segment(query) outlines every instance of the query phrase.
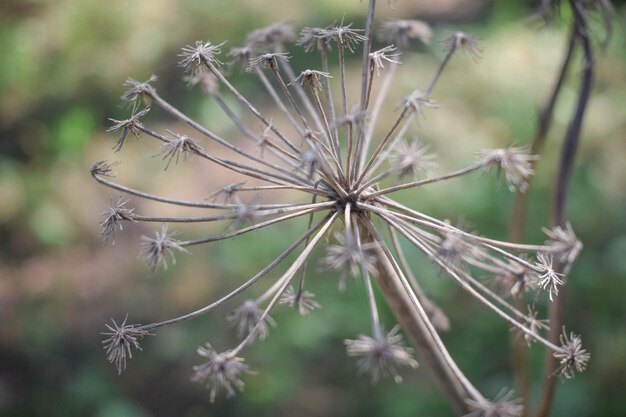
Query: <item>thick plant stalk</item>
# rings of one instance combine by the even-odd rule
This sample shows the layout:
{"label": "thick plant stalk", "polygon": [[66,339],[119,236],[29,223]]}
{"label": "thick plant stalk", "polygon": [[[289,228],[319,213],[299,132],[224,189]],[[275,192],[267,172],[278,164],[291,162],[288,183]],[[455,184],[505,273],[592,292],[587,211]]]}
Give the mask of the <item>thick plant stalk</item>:
{"label": "thick plant stalk", "polygon": [[[426,323],[418,312],[401,284],[396,272],[381,249],[376,251],[377,257],[377,263],[376,267],[378,272],[376,278],[380,289],[383,294],[388,305],[395,317],[419,352],[421,360],[427,363],[433,376],[440,388],[444,393],[454,410],[456,415],[464,415],[470,411],[465,401],[469,395],[449,366],[429,332]],[[362,229],[362,242],[367,243],[375,241],[367,229]]]}

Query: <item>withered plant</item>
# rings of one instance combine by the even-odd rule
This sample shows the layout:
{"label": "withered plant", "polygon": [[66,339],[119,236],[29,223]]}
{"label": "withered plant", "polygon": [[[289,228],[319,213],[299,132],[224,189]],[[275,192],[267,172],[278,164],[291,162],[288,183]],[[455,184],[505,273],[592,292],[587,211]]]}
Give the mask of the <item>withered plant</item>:
{"label": "withered plant", "polygon": [[[566,57],[552,96],[543,112],[537,136],[530,148],[509,146],[476,152],[473,163],[450,172],[440,173],[428,145],[411,138],[421,114],[438,106],[432,96],[449,63],[460,51],[477,61],[483,51],[475,38],[462,32],[453,33],[444,44],[445,56],[424,89],[411,90],[399,104],[386,100],[407,47],[413,42],[429,45],[432,33],[428,24],[414,19],[382,22],[378,32],[384,47],[373,49],[375,0],[370,0],[365,29],[341,22],[326,27],[306,28],[297,36],[289,24],[280,23],[252,32],[243,46],[223,56],[223,43],[202,40],[182,48],[179,58],[189,84],[198,86],[218,104],[247,142],[232,141],[185,115],[157,92],[155,75],[142,82],[128,78],[122,100],[133,108],[128,120],[115,120],[110,130],[120,133],[114,151],[120,151],[129,135],[148,137],[160,142],[165,168],[194,156],[251,180],[233,183],[195,201],[184,201],[146,193],[113,180],[114,163],[99,160],[90,170],[95,181],[131,197],[200,210],[198,217],[162,217],[138,213],[123,195],[106,209],[101,226],[105,242],[113,241],[114,234],[125,222],[155,222],[164,224],[152,237],[142,237],[143,252],[151,272],[175,262],[175,256],[199,245],[222,241],[300,218],[307,219],[307,229],[255,275],[212,303],[180,317],[145,325],[112,321],[104,332],[106,357],[122,372],[134,350],[140,350],[140,340],[162,328],[206,314],[268,276],[281,263],[290,262],[258,298],[245,300],[229,317],[242,341],[232,348],[218,349],[208,342],[196,350],[205,362],[194,367],[193,379],[207,385],[212,402],[222,390],[228,397],[244,387],[243,378],[250,370],[242,355],[258,340],[266,339],[277,323],[270,315],[281,303],[306,316],[321,306],[306,285],[306,265],[316,247],[326,245],[323,268],[339,271],[339,290],[350,290],[349,277],[358,277],[366,289],[372,332],[345,341],[348,355],[358,357],[358,371],[371,374],[373,381],[388,377],[400,383],[400,368],[417,368],[412,349],[403,344],[400,328],[406,333],[444,391],[456,413],[473,416],[520,416],[528,413],[528,380],[516,366],[522,400],[505,388],[493,401],[486,398],[457,365],[439,335],[450,326],[443,309],[428,297],[407,262],[406,243],[411,244],[410,257],[420,253],[433,263],[433,271],[456,282],[464,291],[518,331],[524,344],[539,343],[548,353],[546,394],[540,413],[548,414],[555,377],[571,378],[585,369],[589,357],[578,335],[561,329],[560,296],[572,265],[582,247],[565,215],[566,192],[583,116],[591,88],[593,65],[587,20],[590,3],[574,0],[568,3],[574,17]],[[436,218],[393,200],[394,193],[486,172],[500,175],[517,199],[511,242],[496,240]],[[544,243],[518,244],[523,230],[526,195],[551,118],[552,110],[575,48],[582,49],[585,61],[579,100],[567,132],[556,190],[554,221]],[[227,70],[239,65],[257,80],[284,120],[274,122],[226,77]],[[150,129],[142,120],[155,107],[196,131],[195,137],[171,131],[161,132]],[[225,232],[190,241],[183,238],[171,224],[222,222]],[[348,97],[346,55],[362,51],[360,90],[355,97]],[[290,42],[320,56],[318,68],[299,68],[285,46]],[[400,325],[381,323],[374,287],[376,284]],[[539,319],[531,301],[543,296],[552,303],[550,321]],[[233,154],[231,160],[208,152],[200,140],[214,142]],[[292,193],[298,203],[279,203],[273,197],[278,189]],[[395,118],[390,121],[379,118],[383,106],[396,106]],[[330,60],[338,59],[338,73],[331,75]],[[498,283],[496,290],[484,282],[485,275]],[[543,10],[553,10],[561,5],[548,1]],[[518,366],[525,359],[518,349]],[[597,2],[605,12],[609,4]]]}

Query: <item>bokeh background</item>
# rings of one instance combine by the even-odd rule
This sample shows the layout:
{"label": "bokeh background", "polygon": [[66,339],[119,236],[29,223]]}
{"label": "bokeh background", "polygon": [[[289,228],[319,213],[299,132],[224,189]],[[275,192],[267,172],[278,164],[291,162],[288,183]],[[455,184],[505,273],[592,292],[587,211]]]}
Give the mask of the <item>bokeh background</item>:
{"label": "bokeh background", "polygon": [[[171,317],[202,306],[261,269],[303,226],[297,222],[222,244],[194,248],[192,255],[179,256],[177,265],[150,278],[139,253],[139,237],[157,230],[157,225],[132,225],[117,235],[115,246],[103,246],[99,234],[100,211],[119,194],[98,186],[87,173],[91,164],[98,159],[120,160],[119,181],[171,197],[201,199],[232,179],[196,159],[164,169],[156,145],[147,139],[131,140],[118,155],[111,150],[118,136],[105,133],[110,118],[124,118],[130,110],[118,107],[123,81],[129,76],[142,80],[157,73],[159,92],[185,111],[236,141],[238,132],[226,122],[209,98],[186,86],[176,59],[180,47],[199,39],[228,40],[227,48],[239,45],[250,30],[278,21],[290,21],[295,27],[324,26],[342,18],[362,28],[366,5],[356,0],[184,1],[4,0],[0,3],[0,394],[0,415],[130,417],[167,416],[443,416],[452,414],[424,367],[404,374],[405,383],[397,385],[387,379],[373,386],[367,376],[357,376],[355,361],[344,354],[343,340],[369,331],[364,289],[353,281],[342,295],[336,289],[336,273],[320,272],[318,262],[309,262],[309,287],[324,306],[306,319],[283,307],[272,316],[279,322],[269,339],[248,350],[246,359],[258,373],[247,377],[245,394],[210,405],[207,390],[189,380],[192,366],[200,362],[194,348],[208,340],[221,350],[234,346],[237,337],[224,318],[243,298],[195,321],[164,330],[146,340],[121,377],[104,358],[99,334],[110,317],[144,323]],[[478,148],[527,144],[534,133],[538,108],[548,95],[565,46],[566,28],[560,23],[547,27],[530,18],[536,4],[520,1],[397,1],[393,9],[380,0],[376,22],[389,18],[424,18],[434,25],[435,36],[432,45],[405,56],[386,111],[391,118],[395,101],[416,87],[426,85],[443,54],[440,41],[459,28],[482,38],[483,58],[477,63],[462,55],[456,56],[434,92],[439,109],[427,113],[416,133],[438,153],[442,170],[467,165]],[[559,385],[553,416],[626,416],[626,307],[626,52],[623,27],[624,5],[617,4],[617,25],[607,49],[597,53],[597,80],[586,119],[568,206],[569,217],[585,246],[568,282],[566,325],[581,335],[592,356],[587,372]],[[460,365],[486,394],[493,396],[504,386],[513,386],[510,363],[509,328],[444,278],[416,251],[410,258],[425,288],[450,316],[452,329],[443,336]],[[398,193],[398,199],[438,218],[463,219],[485,235],[506,239],[513,195],[491,177],[476,176],[414,192]],[[559,146],[575,99],[580,62],[579,58],[558,103],[553,126],[533,184],[526,241],[542,242],[541,226],[548,224]],[[234,70],[232,78],[252,101],[273,112],[252,77]],[[534,345],[530,350],[533,390],[539,391],[543,350]],[[184,131],[183,127],[156,110],[147,119],[152,127]],[[172,209],[135,200],[130,203],[142,213],[173,214]],[[293,50],[295,68],[317,67],[316,57]],[[225,226],[209,226],[200,231],[180,228],[196,235],[215,233]],[[349,60],[349,73],[358,74],[359,56]],[[394,320],[383,307],[384,322],[390,327]],[[596,21],[594,31],[600,40],[604,34]],[[248,292],[249,297],[261,293],[263,285]],[[545,299],[536,302],[543,311]]]}

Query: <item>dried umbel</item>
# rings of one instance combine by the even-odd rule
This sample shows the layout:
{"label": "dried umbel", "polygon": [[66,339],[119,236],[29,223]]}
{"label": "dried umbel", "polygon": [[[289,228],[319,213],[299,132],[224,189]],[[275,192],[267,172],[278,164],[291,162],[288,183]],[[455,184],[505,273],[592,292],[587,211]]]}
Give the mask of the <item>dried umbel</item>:
{"label": "dried umbel", "polygon": [[[295,219],[303,219],[308,224],[302,234],[255,275],[213,303],[178,318],[142,326],[109,325],[104,348],[121,373],[132,350],[139,349],[139,340],[151,331],[208,313],[269,275],[292,254],[299,253],[258,298],[245,301],[229,317],[242,339],[238,345],[219,354],[209,343],[197,351],[207,362],[195,367],[194,380],[208,384],[212,401],[221,390],[230,396],[243,388],[242,377],[250,371],[240,354],[257,340],[268,337],[280,304],[294,308],[305,317],[321,307],[305,282],[307,262],[315,248],[326,243],[325,269],[342,270],[341,290],[350,274],[365,285],[373,334],[345,341],[349,356],[357,356],[359,371],[371,373],[374,382],[387,375],[400,382],[399,367],[418,367],[411,350],[402,344],[398,325],[386,334],[380,322],[373,284],[377,282],[392,309],[402,307],[420,326],[408,326],[412,340],[423,340],[424,357],[437,363],[438,377],[455,388],[461,408],[475,416],[517,416],[521,407],[507,391],[490,403],[458,368],[437,332],[451,327],[442,307],[429,299],[409,269],[402,240],[429,259],[441,276],[446,276],[522,334],[528,342],[535,341],[549,349],[561,363],[561,374],[567,378],[584,369],[588,357],[577,336],[564,336],[560,347],[543,337],[549,327],[530,310],[528,315],[476,277],[487,275],[513,281],[508,292],[546,291],[551,301],[565,281],[561,271],[573,262],[581,247],[571,227],[548,229],[546,244],[519,244],[487,238],[410,208],[392,199],[395,193],[482,172],[501,171],[511,190],[526,189],[536,158],[523,148],[509,147],[480,151],[475,162],[451,172],[439,173],[428,144],[410,140],[420,112],[435,107],[431,94],[455,52],[461,48],[477,59],[480,49],[474,37],[459,32],[452,35],[446,44],[445,55],[425,90],[414,89],[398,104],[395,119],[388,123],[378,117],[400,63],[399,58],[409,41],[429,42],[431,33],[425,22],[385,22],[382,32],[386,39],[397,43],[372,52],[372,0],[366,31],[343,25],[304,29],[298,42],[306,51],[320,54],[320,67],[295,69],[284,44],[296,38],[290,26],[283,23],[253,32],[244,45],[228,54],[257,79],[285,121],[276,124],[237,89],[220,70],[223,43],[200,41],[183,49],[180,62],[191,84],[199,84],[232,121],[247,144],[227,139],[183,113],[158,94],[154,76],[144,83],[129,79],[122,100],[135,104],[129,120],[115,121],[112,130],[123,130],[114,150],[121,149],[127,132],[158,140],[165,169],[192,156],[245,177],[194,201],[178,200],[143,192],[118,183],[112,177],[113,165],[99,160],[90,171],[96,182],[133,197],[202,211],[202,215],[191,217],[160,217],[138,214],[124,197],[105,211],[101,229],[107,242],[124,222],[160,222],[165,225],[152,237],[142,237],[143,253],[152,272],[194,246],[228,239]],[[168,136],[148,128],[139,118],[148,112],[140,103],[151,103],[153,115],[157,108],[194,129],[195,136],[169,132]],[[188,241],[167,227],[173,223],[203,223],[221,222],[225,232]],[[345,56],[362,46],[363,63],[360,93],[348,96]],[[212,141],[234,155],[231,159],[206,152],[200,140]],[[289,191],[302,202],[274,202],[273,190]],[[329,60],[336,52],[339,71],[331,76]],[[340,92],[334,95],[328,80],[336,78]],[[246,112],[256,123],[248,125],[239,115]]]}

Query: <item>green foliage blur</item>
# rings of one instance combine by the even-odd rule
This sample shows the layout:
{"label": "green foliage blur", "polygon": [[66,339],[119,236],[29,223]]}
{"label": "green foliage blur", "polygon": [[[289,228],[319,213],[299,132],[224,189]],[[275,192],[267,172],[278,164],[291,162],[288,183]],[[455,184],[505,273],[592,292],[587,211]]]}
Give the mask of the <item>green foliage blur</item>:
{"label": "green foliage blur", "polygon": [[[153,233],[149,226],[129,225],[112,246],[103,247],[99,235],[99,212],[118,195],[97,185],[86,171],[96,159],[125,160],[119,171],[122,181],[166,195],[179,189],[194,190],[204,198],[216,187],[206,166],[192,160],[164,172],[154,144],[132,138],[119,155],[111,152],[117,135],[105,133],[110,118],[123,118],[130,110],[118,106],[122,83],[129,76],[141,80],[157,73],[159,93],[205,123],[234,134],[210,100],[186,86],[176,59],[180,47],[198,40],[228,41],[226,49],[239,45],[250,30],[278,21],[291,21],[295,27],[323,26],[342,19],[362,28],[367,3],[354,0],[236,0],[232,1],[196,0],[104,1],[92,0],[3,0],[0,4],[0,392],[0,415],[128,417],[169,416],[446,416],[452,414],[425,367],[404,374],[403,385],[384,380],[373,386],[367,376],[357,375],[355,361],[345,355],[343,340],[367,331],[369,325],[363,287],[352,281],[343,295],[337,292],[335,274],[320,271],[318,263],[310,261],[308,282],[323,307],[305,319],[283,307],[272,316],[279,322],[267,341],[255,344],[245,357],[257,373],[246,378],[246,392],[211,405],[205,388],[189,381],[192,366],[200,362],[194,348],[208,341],[222,350],[231,347],[237,338],[224,318],[244,297],[201,319],[164,330],[146,340],[120,377],[104,358],[99,335],[110,318],[142,323],[169,318],[202,306],[264,267],[305,226],[301,223],[194,250],[193,256],[179,256],[177,265],[149,279],[146,266],[137,258],[139,235]],[[395,100],[428,80],[442,56],[440,40],[459,28],[483,39],[483,59],[476,63],[464,56],[457,56],[434,93],[440,107],[420,121],[420,138],[439,153],[442,169],[459,167],[471,161],[477,148],[528,144],[535,132],[537,111],[549,94],[565,46],[566,28],[560,23],[545,27],[529,19],[534,7],[526,2],[396,1],[393,9],[379,0],[377,22],[390,18],[424,18],[433,24],[436,38],[431,46],[405,58],[392,95]],[[626,163],[626,54],[624,28],[619,22],[605,51],[597,45],[597,78],[584,129],[568,205],[569,217],[585,247],[568,281],[566,326],[581,335],[592,356],[587,372],[559,385],[553,416],[626,416],[626,307]],[[513,387],[509,327],[440,275],[422,255],[413,250],[410,260],[424,286],[450,317],[453,329],[443,337],[460,366],[486,394],[493,396],[504,386]],[[469,178],[418,192],[399,192],[398,199],[438,218],[464,219],[483,235],[506,239],[513,196],[491,176]],[[551,195],[562,137],[575,100],[581,63],[578,56],[575,70],[567,80],[532,188],[526,240],[542,243],[541,227],[550,224]],[[541,388],[542,350],[537,345],[529,349],[535,402]],[[231,75],[248,96],[260,101],[252,78],[235,70]],[[294,61],[300,69],[317,66],[316,57],[294,50]],[[180,126],[160,114],[150,114],[150,122],[163,128]],[[159,207],[133,201],[142,211],[158,213]],[[383,320],[389,329],[394,323],[391,314],[383,307]],[[357,73],[360,57],[354,56],[348,67]],[[624,22],[625,9],[617,6],[617,21]],[[599,39],[604,35],[598,20],[593,25]],[[545,313],[546,299],[539,297],[537,307]],[[252,289],[249,298],[263,290]]]}

